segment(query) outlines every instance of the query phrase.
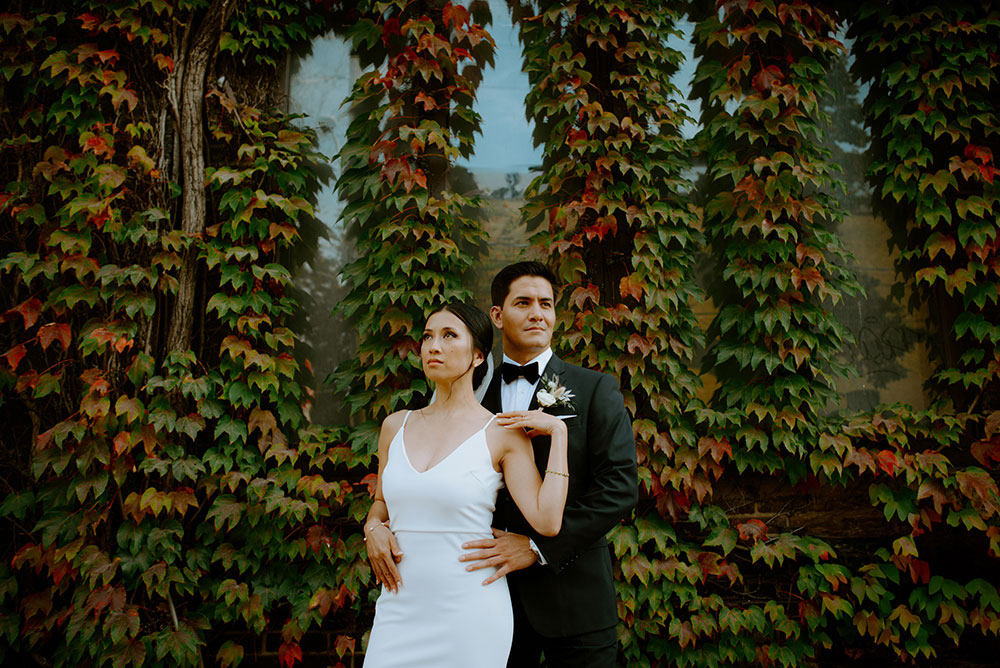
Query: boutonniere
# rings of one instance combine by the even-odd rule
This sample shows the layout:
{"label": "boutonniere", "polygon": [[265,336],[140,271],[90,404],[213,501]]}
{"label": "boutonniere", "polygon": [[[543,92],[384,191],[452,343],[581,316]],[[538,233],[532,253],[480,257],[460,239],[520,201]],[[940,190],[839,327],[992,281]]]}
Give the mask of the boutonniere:
{"label": "boutonniere", "polygon": [[572,392],[560,383],[559,377],[555,375],[546,377],[544,374],[540,381],[536,396],[539,405],[544,408],[557,407],[573,407],[572,400],[574,396]]}

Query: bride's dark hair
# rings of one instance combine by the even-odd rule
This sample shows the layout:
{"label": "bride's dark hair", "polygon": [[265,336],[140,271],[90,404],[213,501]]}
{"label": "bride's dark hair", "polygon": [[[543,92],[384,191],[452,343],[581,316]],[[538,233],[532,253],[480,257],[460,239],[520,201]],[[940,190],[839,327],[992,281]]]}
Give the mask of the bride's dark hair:
{"label": "bride's dark hair", "polygon": [[[428,314],[427,319],[439,312],[446,311],[454,315],[465,324],[471,336],[474,350],[482,353],[484,358],[489,357],[493,341],[493,325],[488,315],[476,306],[465,302],[455,301],[441,306]],[[476,367],[473,373],[473,388],[478,387],[487,373],[488,365],[485,359],[483,363]]]}

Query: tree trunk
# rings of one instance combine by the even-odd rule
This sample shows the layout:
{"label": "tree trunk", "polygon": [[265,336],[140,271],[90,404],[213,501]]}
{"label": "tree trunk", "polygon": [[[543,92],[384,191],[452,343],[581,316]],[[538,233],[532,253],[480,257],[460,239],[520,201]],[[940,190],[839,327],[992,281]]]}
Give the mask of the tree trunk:
{"label": "tree trunk", "polygon": [[[188,240],[204,232],[206,223],[205,157],[203,107],[207,69],[217,47],[225,24],[240,0],[213,0],[196,32],[185,58],[180,95],[180,121],[179,126],[183,191],[181,229]],[[198,266],[196,249],[190,247],[185,251],[179,275],[179,286],[172,310],[167,339],[167,351],[181,351],[189,349],[194,320],[196,281]]]}

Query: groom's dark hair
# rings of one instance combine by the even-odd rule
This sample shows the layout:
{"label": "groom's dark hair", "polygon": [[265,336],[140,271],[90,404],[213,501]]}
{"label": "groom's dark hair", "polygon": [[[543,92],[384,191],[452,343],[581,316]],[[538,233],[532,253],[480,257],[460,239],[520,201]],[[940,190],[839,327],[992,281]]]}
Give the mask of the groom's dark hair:
{"label": "groom's dark hair", "polygon": [[509,293],[511,284],[517,279],[526,276],[535,276],[547,280],[552,286],[554,291],[557,284],[557,280],[553,272],[545,265],[536,261],[523,261],[508,265],[499,271],[493,279],[491,287],[491,295],[492,305],[502,307]]}

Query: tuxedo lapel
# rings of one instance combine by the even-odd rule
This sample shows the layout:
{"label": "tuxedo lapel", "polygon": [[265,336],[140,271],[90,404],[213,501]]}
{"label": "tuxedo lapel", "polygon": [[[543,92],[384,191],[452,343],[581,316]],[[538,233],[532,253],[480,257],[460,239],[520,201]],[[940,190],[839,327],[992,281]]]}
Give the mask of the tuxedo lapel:
{"label": "tuxedo lapel", "polygon": [[541,378],[550,378],[561,373],[563,366],[563,362],[558,356],[553,353],[545,368],[539,370],[540,379],[532,396],[529,406],[529,410],[535,410],[540,408],[537,397],[538,390],[541,389]]}
{"label": "tuxedo lapel", "polygon": [[[543,476],[546,469],[550,447],[550,437],[546,435],[542,435],[531,439],[532,443],[536,467]],[[562,372],[564,363],[559,357],[553,354],[544,369],[540,369],[540,378],[551,378],[558,375]],[[537,396],[538,390],[541,389],[541,380],[539,380],[529,406],[529,410],[536,410],[540,408]]]}
{"label": "tuxedo lapel", "polygon": [[500,413],[502,409],[500,392],[501,374],[498,366],[495,370],[481,402],[486,409],[493,413]]}

